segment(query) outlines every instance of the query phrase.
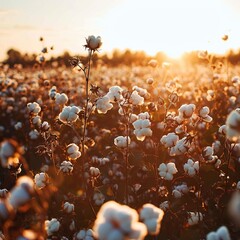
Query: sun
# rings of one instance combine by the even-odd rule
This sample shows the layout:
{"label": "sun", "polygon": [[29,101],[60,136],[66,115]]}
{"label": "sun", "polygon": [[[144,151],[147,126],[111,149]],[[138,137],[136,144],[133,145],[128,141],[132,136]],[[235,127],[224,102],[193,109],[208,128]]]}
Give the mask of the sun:
{"label": "sun", "polygon": [[[102,21],[103,35],[105,39],[105,45],[110,49],[118,48],[123,49],[143,50],[150,54],[154,54],[157,52],[162,51],[171,57],[180,57],[185,51],[202,50],[206,50],[217,52],[223,52],[230,47],[220,39],[222,35],[229,32],[230,27],[234,28],[238,25],[232,21],[234,17],[231,12],[226,9],[226,4],[223,0],[215,1],[217,0],[210,1],[206,0],[198,1],[183,0],[181,1],[171,0],[167,1],[159,0],[152,0],[144,1],[133,0],[125,2],[121,5],[114,8],[108,13]],[[225,13],[223,15],[215,14],[220,11]]]}

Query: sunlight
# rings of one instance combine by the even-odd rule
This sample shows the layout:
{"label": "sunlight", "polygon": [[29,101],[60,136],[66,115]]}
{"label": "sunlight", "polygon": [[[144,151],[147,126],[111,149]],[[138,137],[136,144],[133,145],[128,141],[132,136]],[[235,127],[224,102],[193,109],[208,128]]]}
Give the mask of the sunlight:
{"label": "sunlight", "polygon": [[132,1],[125,1],[122,5],[115,8],[105,17],[102,23],[104,31],[103,37],[107,40],[106,45],[113,49],[117,46],[122,49],[127,48],[137,50],[141,49],[150,54],[154,54],[158,51],[163,51],[172,57],[178,57],[186,51],[205,49],[216,52],[223,53],[229,48],[229,44],[221,40],[222,34],[230,34],[231,46],[237,46],[237,40],[240,36],[232,35],[233,29],[237,29],[239,20],[236,14],[235,16],[222,0],[217,1],[215,0],[211,1],[204,0],[199,2],[186,0],[182,1],[176,1],[172,0],[168,1],[158,1],[150,0],[146,2],[134,0]]}

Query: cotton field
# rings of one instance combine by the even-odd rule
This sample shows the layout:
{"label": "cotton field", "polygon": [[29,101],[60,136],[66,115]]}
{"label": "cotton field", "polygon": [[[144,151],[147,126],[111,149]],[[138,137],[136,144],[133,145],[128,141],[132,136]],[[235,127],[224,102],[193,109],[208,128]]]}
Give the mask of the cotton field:
{"label": "cotton field", "polygon": [[144,66],[128,66],[110,67],[102,63],[92,65],[93,57],[102,45],[101,36],[87,36],[84,48],[88,56],[83,62],[80,58],[70,58],[71,67],[55,65],[44,67],[46,51],[42,51],[37,68],[24,68],[17,64],[12,68],[6,64],[2,64],[0,70],[0,214],[1,230],[0,239],[35,240],[49,239],[70,240],[126,240],[130,239],[191,240],[199,239],[214,240],[237,240],[240,235],[240,118],[240,67],[214,57],[206,51],[199,52],[200,65],[187,65],[168,62],[159,62],[154,58]]}

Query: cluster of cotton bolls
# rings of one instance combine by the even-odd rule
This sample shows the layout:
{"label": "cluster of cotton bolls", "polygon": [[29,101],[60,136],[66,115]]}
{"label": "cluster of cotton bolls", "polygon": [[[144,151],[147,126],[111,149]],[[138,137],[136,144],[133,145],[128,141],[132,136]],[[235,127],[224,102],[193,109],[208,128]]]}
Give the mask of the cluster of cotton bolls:
{"label": "cluster of cotton bolls", "polygon": [[125,205],[121,205],[113,201],[109,201],[104,204],[100,209],[97,215],[97,219],[95,221],[93,228],[94,234],[96,238],[100,240],[103,239],[113,240],[118,239],[140,239],[138,240],[144,239],[147,233],[147,229],[145,225],[139,221],[139,217],[137,211]]}
{"label": "cluster of cotton bolls", "polygon": [[[36,102],[32,102],[34,103],[28,103],[27,106],[31,119],[32,122],[35,127],[40,127],[41,125],[41,118],[38,114],[41,112],[41,108],[39,104]],[[40,134],[38,130],[36,128],[32,130],[29,133],[29,138],[33,140],[38,138]]]}
{"label": "cluster of cotton bolls", "polygon": [[163,147],[169,148],[175,146],[178,140],[179,140],[179,136],[177,134],[173,133],[168,133],[167,135],[163,135],[161,139],[160,138],[160,142],[165,146]]}
{"label": "cluster of cotton bolls", "polygon": [[162,163],[160,164],[158,169],[160,177],[164,178],[166,180],[171,180],[173,179],[173,175],[177,173],[178,171],[175,165],[176,164],[171,162],[166,164],[164,163]]}
{"label": "cluster of cotton bolls", "polygon": [[137,139],[141,141],[144,141],[145,137],[150,136],[152,136],[152,131],[150,127],[151,125],[151,123],[149,119],[149,115],[146,111],[145,113],[140,113],[137,118],[137,120],[136,120],[132,123],[134,128],[134,134],[135,134]]}
{"label": "cluster of cotton bolls", "polygon": [[174,188],[172,192],[172,195],[176,198],[180,198],[185,194],[189,192],[189,189],[186,183],[182,183],[181,185],[174,186]]}

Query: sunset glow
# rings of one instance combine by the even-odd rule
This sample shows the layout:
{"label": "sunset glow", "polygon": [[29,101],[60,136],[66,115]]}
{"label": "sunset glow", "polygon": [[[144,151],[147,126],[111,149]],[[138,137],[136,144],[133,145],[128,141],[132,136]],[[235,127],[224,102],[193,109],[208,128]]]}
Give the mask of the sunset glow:
{"label": "sunset glow", "polygon": [[[1,48],[0,59],[4,58],[7,49],[14,47],[22,51],[31,52],[38,52],[41,47],[38,40],[41,35],[46,39],[46,44],[55,46],[54,54],[59,54],[66,50],[76,53],[80,52],[84,37],[90,34],[100,35],[104,41],[102,48],[102,52],[107,52],[117,48],[124,49],[143,50],[150,54],[154,54],[159,51],[165,51],[169,56],[177,57],[186,51],[197,50],[205,50],[222,53],[231,47],[237,50],[240,46],[240,34],[239,30],[240,16],[239,12],[240,7],[239,1],[235,0],[214,0],[210,1],[206,0],[199,1],[181,0],[183,1],[173,0],[168,1],[158,0],[141,1],[135,0],[116,0],[112,1],[108,0],[99,1],[95,0],[88,1],[76,0],[64,0],[60,2],[56,0],[48,1],[38,1],[22,0],[18,1],[10,0],[8,1],[0,0],[0,32],[1,36],[0,41]],[[220,37],[225,34],[229,34],[229,41],[223,42]]]}

